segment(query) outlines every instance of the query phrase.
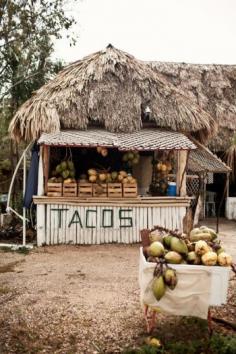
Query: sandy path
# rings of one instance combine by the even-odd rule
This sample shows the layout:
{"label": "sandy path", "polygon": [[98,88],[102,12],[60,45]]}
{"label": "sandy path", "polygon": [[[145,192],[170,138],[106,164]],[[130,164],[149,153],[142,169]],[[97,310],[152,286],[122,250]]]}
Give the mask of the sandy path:
{"label": "sandy path", "polygon": [[[124,348],[139,344],[145,335],[145,326],[139,301],[138,271],[139,245],[119,245],[75,246],[57,246],[35,249],[27,255],[0,252],[0,354],[18,353],[33,354],[37,353],[60,354],[120,353]],[[157,334],[163,340],[189,339],[196,335],[202,337],[207,332],[205,327],[196,323],[190,319],[159,315],[157,326]],[[222,239],[228,251],[236,258],[235,223],[228,223],[221,230]],[[235,281],[231,281],[229,297],[231,304],[214,310],[216,315],[231,320],[235,318]]]}
{"label": "sandy path", "polygon": [[[8,324],[12,331],[5,336],[9,339],[8,348],[9,352],[14,349],[13,336],[20,337],[19,332],[22,328],[22,337],[28,331],[32,332],[33,339],[30,345],[30,338],[23,340],[22,348],[18,348],[19,352],[27,345],[29,349],[44,350],[51,353],[50,348],[59,353],[80,352],[108,351],[113,352],[117,351],[126,344],[129,345],[145,329],[139,304],[138,273],[138,246],[129,246],[107,245],[105,246],[91,246],[87,247],[67,246],[48,247],[37,250],[26,256],[9,253],[0,253],[1,263],[11,265],[15,262],[20,261],[15,266],[15,272],[0,274],[1,285],[10,291],[1,297],[1,304],[9,314]],[[7,317],[5,312],[2,320]],[[47,346],[41,342],[48,342]]]}

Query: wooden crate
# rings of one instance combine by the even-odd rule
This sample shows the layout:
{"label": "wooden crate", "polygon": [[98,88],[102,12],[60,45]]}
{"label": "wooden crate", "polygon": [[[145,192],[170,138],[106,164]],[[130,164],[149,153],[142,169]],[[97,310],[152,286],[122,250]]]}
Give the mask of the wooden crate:
{"label": "wooden crate", "polygon": [[107,185],[106,183],[96,184],[98,183],[93,183],[93,197],[107,197]]}
{"label": "wooden crate", "polygon": [[137,197],[138,192],[137,183],[124,183],[123,186],[123,197],[133,198]]}
{"label": "wooden crate", "polygon": [[122,184],[120,183],[108,183],[108,197],[122,197]]}
{"label": "wooden crate", "polygon": [[84,182],[79,182],[78,185],[78,196],[81,197],[92,197],[93,193],[93,185],[92,183]]}
{"label": "wooden crate", "polygon": [[68,197],[76,197],[77,195],[77,184],[76,182],[72,182],[70,183],[64,183],[63,186],[63,196]]}
{"label": "wooden crate", "polygon": [[48,182],[47,185],[47,196],[52,197],[58,197],[62,196],[62,183],[58,182]]}

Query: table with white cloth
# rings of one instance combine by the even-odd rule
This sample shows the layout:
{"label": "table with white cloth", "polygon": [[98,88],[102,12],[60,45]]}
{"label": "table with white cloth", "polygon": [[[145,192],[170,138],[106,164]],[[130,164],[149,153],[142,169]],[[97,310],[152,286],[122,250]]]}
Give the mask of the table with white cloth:
{"label": "table with white cloth", "polygon": [[152,291],[153,273],[156,266],[156,263],[147,262],[143,254],[143,247],[140,248],[139,271],[139,280],[141,300],[142,305],[147,306],[153,309],[162,311],[168,314],[184,316],[193,316],[205,319],[207,319],[209,306],[219,306],[225,304],[227,301],[227,295],[230,271],[230,267],[196,265],[180,264],[168,264],[171,268],[175,269],[177,273],[178,283],[174,290],[172,290],[166,287],[166,292],[159,302],[157,301]]}

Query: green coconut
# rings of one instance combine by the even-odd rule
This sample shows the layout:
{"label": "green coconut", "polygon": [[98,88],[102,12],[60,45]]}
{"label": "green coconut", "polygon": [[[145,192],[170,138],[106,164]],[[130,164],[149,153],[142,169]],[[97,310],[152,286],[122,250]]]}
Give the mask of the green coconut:
{"label": "green coconut", "polygon": [[185,242],[182,240],[176,237],[172,237],[170,244],[170,246],[171,250],[181,254],[188,254],[188,248]]}
{"label": "green coconut", "polygon": [[174,251],[169,251],[165,256],[165,261],[166,259],[167,263],[176,264],[180,264],[182,260],[182,256],[178,253]]}
{"label": "green coconut", "polygon": [[152,287],[153,293],[157,301],[158,301],[164,296],[166,289],[166,287],[164,281],[163,276],[158,276],[160,277],[154,277],[153,284],[152,282]]}
{"label": "green coconut", "polygon": [[165,249],[164,251],[164,247],[161,242],[156,241],[154,242],[149,246],[147,251],[149,256],[158,257],[160,257],[164,255]]}

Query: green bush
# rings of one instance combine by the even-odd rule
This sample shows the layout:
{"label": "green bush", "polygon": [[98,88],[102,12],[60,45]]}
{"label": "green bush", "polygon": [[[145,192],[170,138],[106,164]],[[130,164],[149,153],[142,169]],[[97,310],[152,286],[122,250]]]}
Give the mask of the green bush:
{"label": "green bush", "polygon": [[236,336],[225,336],[217,334],[215,334],[211,337],[210,342],[210,349],[212,354],[235,354],[236,352]]}

